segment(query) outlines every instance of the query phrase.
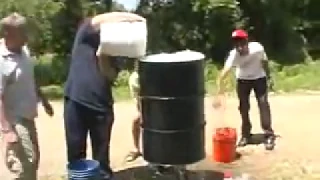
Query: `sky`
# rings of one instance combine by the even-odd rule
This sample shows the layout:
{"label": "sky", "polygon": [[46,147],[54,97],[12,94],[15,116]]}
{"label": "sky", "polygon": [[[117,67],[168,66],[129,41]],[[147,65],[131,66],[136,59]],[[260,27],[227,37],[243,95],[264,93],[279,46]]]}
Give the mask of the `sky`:
{"label": "sky", "polygon": [[119,3],[120,3],[124,5],[126,9],[132,9],[136,8],[137,3],[138,5],[139,0],[114,0],[117,1]]}

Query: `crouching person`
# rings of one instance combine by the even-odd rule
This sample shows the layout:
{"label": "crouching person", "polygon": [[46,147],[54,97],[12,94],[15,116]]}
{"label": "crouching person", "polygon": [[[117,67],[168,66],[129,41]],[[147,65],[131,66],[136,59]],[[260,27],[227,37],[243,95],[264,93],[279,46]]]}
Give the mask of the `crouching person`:
{"label": "crouching person", "polygon": [[6,166],[11,173],[14,179],[21,180],[36,180],[39,161],[39,149],[37,136],[37,132],[34,120],[37,115],[37,108],[38,98],[39,96],[49,116],[54,114],[52,108],[48,102],[42,95],[38,87],[36,87],[33,70],[33,64],[29,55],[29,53],[25,45],[27,41],[26,26],[26,19],[17,13],[14,13],[1,20],[1,26],[4,39],[1,39],[0,44],[0,129],[0,133],[4,150],[4,157]]}

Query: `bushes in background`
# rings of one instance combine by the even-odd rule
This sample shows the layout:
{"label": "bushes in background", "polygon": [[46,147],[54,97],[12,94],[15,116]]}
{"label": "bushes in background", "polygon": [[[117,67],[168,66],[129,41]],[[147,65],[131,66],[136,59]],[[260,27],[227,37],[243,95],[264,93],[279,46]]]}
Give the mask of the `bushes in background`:
{"label": "bushes in background", "polygon": [[[287,92],[299,89],[320,90],[320,61],[316,61],[288,66],[282,66],[279,64],[271,61],[271,70],[275,85],[274,87],[276,91],[283,91]],[[69,64],[69,59],[52,54],[50,55],[40,56],[35,62],[35,74],[41,86],[44,86],[43,90],[52,98],[60,98],[63,94],[63,85],[67,76]],[[128,80],[130,72],[126,70],[120,73],[115,83],[114,90],[115,96],[122,99],[129,97]],[[215,90],[215,81],[221,67],[211,63],[208,60],[205,69],[205,76],[207,93],[212,94]],[[226,81],[228,91],[234,91],[235,81],[233,73]]]}
{"label": "bushes in background", "polygon": [[64,57],[54,54],[46,54],[48,55],[39,56],[38,58],[34,57],[35,63],[35,75],[39,84],[42,86],[46,86],[56,84],[64,84],[64,83],[66,79],[69,67],[69,63],[70,61],[68,58]]}

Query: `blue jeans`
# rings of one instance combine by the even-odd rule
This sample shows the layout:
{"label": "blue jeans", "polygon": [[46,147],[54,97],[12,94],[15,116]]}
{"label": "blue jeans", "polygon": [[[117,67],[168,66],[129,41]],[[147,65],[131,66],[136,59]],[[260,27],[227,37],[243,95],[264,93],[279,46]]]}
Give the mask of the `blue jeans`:
{"label": "blue jeans", "polygon": [[90,135],[92,147],[92,151],[93,159],[100,162],[101,170],[101,175],[107,179],[112,176],[112,172],[109,165],[109,149],[111,133],[112,128],[114,119],[113,107],[108,108],[106,113],[94,110],[86,106],[74,101],[69,99],[65,99],[64,112],[65,132],[66,136],[67,152],[68,162],[70,162],[86,158],[86,140],[89,133]]}

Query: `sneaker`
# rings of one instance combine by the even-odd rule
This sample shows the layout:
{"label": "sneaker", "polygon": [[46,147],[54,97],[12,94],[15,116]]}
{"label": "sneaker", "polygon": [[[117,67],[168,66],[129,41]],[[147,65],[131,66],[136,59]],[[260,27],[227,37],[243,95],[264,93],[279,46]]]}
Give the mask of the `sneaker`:
{"label": "sneaker", "polygon": [[243,147],[249,144],[250,137],[243,136],[243,138],[242,136],[238,143],[238,147]]}
{"label": "sneaker", "polygon": [[276,137],[273,135],[268,135],[266,138],[265,142],[265,146],[266,150],[269,150],[270,151],[274,149],[275,145],[275,141]]}
{"label": "sneaker", "polygon": [[113,180],[113,174],[101,174],[101,180]]}
{"label": "sneaker", "polygon": [[100,170],[100,174],[101,180],[113,180],[114,175],[113,177],[113,172],[110,168],[104,171],[102,170]]}
{"label": "sneaker", "polygon": [[129,153],[126,157],[126,159],[125,157],[126,162],[132,162],[139,158],[141,155],[142,157],[142,153],[139,151],[133,151],[129,152]]}

